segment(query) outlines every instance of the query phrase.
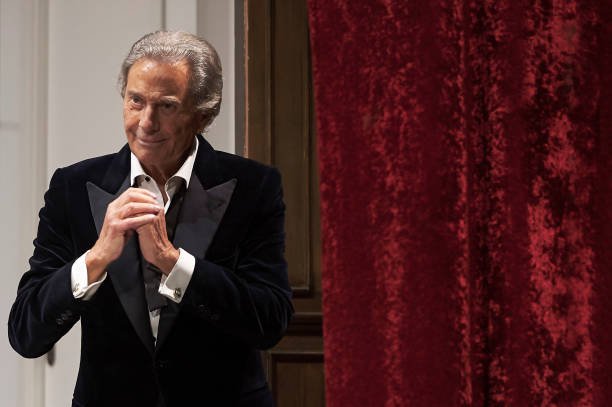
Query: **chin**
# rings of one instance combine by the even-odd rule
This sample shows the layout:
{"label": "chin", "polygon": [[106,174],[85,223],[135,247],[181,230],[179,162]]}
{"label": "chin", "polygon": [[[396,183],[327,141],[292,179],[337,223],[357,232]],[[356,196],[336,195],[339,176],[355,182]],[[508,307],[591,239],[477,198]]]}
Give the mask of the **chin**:
{"label": "chin", "polygon": [[152,151],[148,148],[144,148],[140,146],[134,146],[130,145],[130,150],[142,164],[144,164],[158,161],[162,155],[158,152]]}

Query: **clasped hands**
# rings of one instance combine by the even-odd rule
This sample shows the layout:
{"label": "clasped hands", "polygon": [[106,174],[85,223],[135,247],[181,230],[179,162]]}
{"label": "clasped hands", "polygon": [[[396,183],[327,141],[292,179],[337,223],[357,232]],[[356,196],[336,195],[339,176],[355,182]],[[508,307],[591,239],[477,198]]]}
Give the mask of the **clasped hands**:
{"label": "clasped hands", "polygon": [[169,274],[179,258],[179,252],[168,239],[166,229],[164,209],[156,200],[153,193],[140,188],[129,188],[108,205],[103,225],[98,239],[85,258],[88,275],[88,284],[99,280],[104,273],[107,266],[119,257],[127,241],[133,234],[137,232],[141,253],[144,259],[158,268],[165,274]]}

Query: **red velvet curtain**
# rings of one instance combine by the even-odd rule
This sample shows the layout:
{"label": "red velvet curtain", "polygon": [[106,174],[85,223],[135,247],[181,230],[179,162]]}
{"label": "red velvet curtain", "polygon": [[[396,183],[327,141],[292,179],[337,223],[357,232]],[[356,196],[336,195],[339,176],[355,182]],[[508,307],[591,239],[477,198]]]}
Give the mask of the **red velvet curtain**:
{"label": "red velvet curtain", "polygon": [[309,8],[321,183],[325,362],[328,406],[612,406],[612,247],[612,6],[609,1],[513,0],[450,1],[309,0]]}

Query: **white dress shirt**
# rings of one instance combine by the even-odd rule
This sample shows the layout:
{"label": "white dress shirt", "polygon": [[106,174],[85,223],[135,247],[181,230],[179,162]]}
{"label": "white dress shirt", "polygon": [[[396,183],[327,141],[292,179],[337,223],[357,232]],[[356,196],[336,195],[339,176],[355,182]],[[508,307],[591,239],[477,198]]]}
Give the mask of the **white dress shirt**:
{"label": "white dress shirt", "polygon": [[[189,155],[183,164],[175,174],[169,178],[164,187],[168,200],[164,206],[162,193],[154,179],[145,172],[135,155],[131,153],[131,168],[130,175],[131,185],[136,185],[155,194],[156,199],[166,213],[174,196],[181,183],[185,181],[185,188],[188,188],[199,144],[196,138],[194,144]],[[162,275],[158,292],[176,303],[180,303],[183,294],[186,290],[194,271],[195,265],[195,257],[179,247],[179,258],[168,275]],[[71,271],[71,284],[74,297],[87,301],[94,295],[98,288],[106,278],[106,271],[98,281],[89,284],[85,259],[88,250],[74,262]],[[154,338],[157,338],[160,315],[160,309],[149,312],[151,326]]]}

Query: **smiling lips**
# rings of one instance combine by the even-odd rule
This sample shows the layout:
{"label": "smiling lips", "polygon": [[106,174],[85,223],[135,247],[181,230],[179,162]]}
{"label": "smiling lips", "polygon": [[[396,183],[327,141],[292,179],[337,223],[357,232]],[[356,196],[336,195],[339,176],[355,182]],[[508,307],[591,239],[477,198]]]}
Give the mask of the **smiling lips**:
{"label": "smiling lips", "polygon": [[153,136],[154,137],[146,136],[136,136],[137,140],[141,143],[145,145],[156,145],[166,141],[166,139],[160,138]]}

